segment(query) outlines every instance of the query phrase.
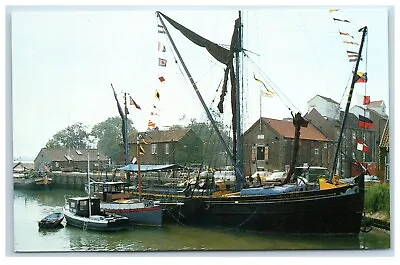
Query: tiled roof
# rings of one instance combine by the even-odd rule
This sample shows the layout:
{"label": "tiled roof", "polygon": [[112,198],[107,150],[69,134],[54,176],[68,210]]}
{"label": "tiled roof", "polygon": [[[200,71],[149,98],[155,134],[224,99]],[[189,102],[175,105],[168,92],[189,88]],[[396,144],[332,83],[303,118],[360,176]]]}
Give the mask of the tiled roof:
{"label": "tiled roof", "polygon": [[[330,98],[322,96],[318,94],[314,97],[318,97],[316,96],[320,97],[325,100],[332,103],[339,105],[339,103]],[[308,103],[310,101],[309,99]]]}
{"label": "tiled roof", "polygon": [[147,142],[151,143],[170,142],[176,142],[178,141],[188,133],[192,129],[174,129],[170,130],[154,130],[146,132],[134,132],[129,134],[129,142],[132,143],[136,143],[137,134],[140,133],[138,134],[144,135],[143,139]]}
{"label": "tiled roof", "polygon": [[[71,157],[71,161],[87,161],[88,157],[88,152],[89,154],[89,158],[92,162],[93,161],[97,160],[98,149],[79,149],[59,148],[42,148],[42,151],[49,157],[50,157],[52,161],[68,161],[67,156]],[[105,155],[100,153],[98,158],[102,161],[106,161],[108,160],[106,156]]]}
{"label": "tiled roof", "polygon": [[[294,126],[292,121],[286,121],[267,118],[262,118],[264,123],[270,125],[272,129],[276,131],[277,133],[286,138],[294,138]],[[301,127],[300,134],[300,139],[305,140],[327,141],[331,141],[329,139],[325,137],[322,133],[309,123],[307,127]]]}
{"label": "tiled roof", "polygon": [[384,104],[383,100],[378,100],[380,101],[371,101],[370,104],[367,105],[368,108],[380,107],[381,106]]}

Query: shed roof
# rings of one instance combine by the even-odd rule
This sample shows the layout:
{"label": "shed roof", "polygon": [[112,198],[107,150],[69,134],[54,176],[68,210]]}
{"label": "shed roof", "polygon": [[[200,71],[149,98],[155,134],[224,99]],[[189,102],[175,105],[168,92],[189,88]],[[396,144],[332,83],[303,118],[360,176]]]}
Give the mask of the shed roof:
{"label": "shed roof", "polygon": [[308,101],[309,102],[316,97],[319,97],[327,101],[335,104],[340,105],[339,103],[330,98],[322,96],[318,94],[317,95],[313,97],[313,98]]}
{"label": "shed roof", "polygon": [[140,134],[144,136],[143,140],[150,143],[169,142],[176,142],[178,141],[192,130],[193,129],[184,128],[186,129],[159,130],[154,130],[146,132],[133,132],[129,134],[129,142],[132,143],[136,143],[136,139],[138,134]]}
{"label": "shed roof", "polygon": [[105,161],[109,159],[103,154],[98,152],[98,149],[80,149],[58,148],[42,148],[42,150],[41,151],[45,153],[52,161],[87,161],[88,159],[88,152],[89,154],[89,158],[91,161],[98,160],[97,155],[99,154],[99,158],[101,161]]}
{"label": "shed roof", "polygon": [[[268,125],[280,135],[286,138],[294,138],[294,126],[292,122],[291,121],[287,121],[268,118],[262,118],[263,122]],[[302,127],[300,131],[300,139],[303,140],[328,141],[331,141],[326,137],[317,129],[311,124],[309,122],[308,127]]]}
{"label": "shed roof", "polygon": [[367,108],[371,108],[383,106],[384,105],[384,101],[383,100],[379,100],[377,101],[371,101],[367,106]]}

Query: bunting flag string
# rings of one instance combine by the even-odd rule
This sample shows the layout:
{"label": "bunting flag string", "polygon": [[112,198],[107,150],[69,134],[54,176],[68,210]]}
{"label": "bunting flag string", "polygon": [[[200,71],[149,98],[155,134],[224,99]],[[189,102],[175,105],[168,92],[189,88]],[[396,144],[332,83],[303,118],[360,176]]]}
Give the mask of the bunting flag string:
{"label": "bunting flag string", "polygon": [[[355,35],[352,34],[354,31],[356,35],[355,27],[352,25],[351,21],[345,18],[341,17],[341,12],[338,11],[341,9],[329,9],[330,14],[331,13],[333,21],[337,26],[339,34],[344,44],[352,50],[358,50],[359,44],[353,40],[355,40]],[[349,62],[356,62],[358,58],[358,52],[352,52],[347,49],[347,53]],[[349,54],[351,53],[355,55],[353,55]],[[362,60],[362,58],[359,59]]]}

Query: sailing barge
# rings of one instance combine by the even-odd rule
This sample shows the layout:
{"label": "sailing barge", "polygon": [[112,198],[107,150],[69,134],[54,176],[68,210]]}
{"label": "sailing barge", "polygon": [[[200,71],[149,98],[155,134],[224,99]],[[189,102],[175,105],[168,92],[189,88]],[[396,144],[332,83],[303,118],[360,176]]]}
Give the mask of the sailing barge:
{"label": "sailing barge", "polygon": [[[160,201],[160,205],[164,207],[164,220],[187,225],[206,225],[210,226],[237,229],[247,229],[277,233],[294,234],[339,235],[348,234],[357,235],[360,231],[364,205],[364,172],[356,177],[353,183],[335,185],[321,179],[319,188],[309,190],[306,185],[289,184],[295,168],[301,127],[306,127],[307,123],[299,113],[293,116],[295,139],[291,166],[286,178],[282,184],[271,187],[243,188],[244,179],[242,171],[242,157],[241,150],[242,142],[240,124],[240,103],[239,95],[240,83],[238,74],[239,70],[239,54],[242,50],[241,39],[241,16],[236,20],[229,50],[222,47],[202,37],[160,12],[156,12],[159,20],[179,60],[219,138],[224,145],[227,153],[235,169],[236,181],[235,192],[227,195],[196,196],[178,195],[174,194],[168,195],[141,193],[142,197],[152,198]],[[233,123],[233,150],[231,150],[225,142],[193,79],[168,31],[164,19],[195,44],[206,48],[215,59],[226,65],[223,86],[223,94],[227,93],[227,84],[229,77],[232,89]],[[364,27],[359,53],[361,55],[363,43],[368,28]],[[347,103],[350,104],[352,93],[352,88]],[[218,107],[222,109],[223,95]],[[236,62],[236,67],[233,66],[234,58]],[[358,62],[354,72],[357,72]]]}

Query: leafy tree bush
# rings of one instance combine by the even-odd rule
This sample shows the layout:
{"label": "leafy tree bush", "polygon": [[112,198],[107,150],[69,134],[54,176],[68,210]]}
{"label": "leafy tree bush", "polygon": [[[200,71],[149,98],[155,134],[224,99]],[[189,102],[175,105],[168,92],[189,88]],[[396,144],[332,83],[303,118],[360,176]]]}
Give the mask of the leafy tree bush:
{"label": "leafy tree bush", "polygon": [[384,212],[388,214],[390,214],[390,186],[387,184],[374,184],[366,187],[364,207],[366,211],[373,212]]}

